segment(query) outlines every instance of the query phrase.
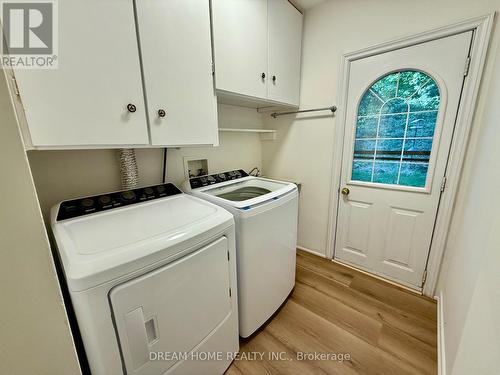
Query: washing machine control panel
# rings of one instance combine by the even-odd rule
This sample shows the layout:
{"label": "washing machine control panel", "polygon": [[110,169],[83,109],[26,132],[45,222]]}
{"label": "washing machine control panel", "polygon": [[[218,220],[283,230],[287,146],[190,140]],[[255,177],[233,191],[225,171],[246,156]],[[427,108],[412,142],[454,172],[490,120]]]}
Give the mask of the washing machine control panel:
{"label": "washing machine control panel", "polygon": [[170,183],[123,191],[113,192],[95,196],[88,197],[65,201],[60,204],[57,216],[57,221],[73,218],[129,205],[139,203],[150,200],[157,199],[183,193],[174,185]]}
{"label": "washing machine control panel", "polygon": [[248,175],[244,170],[240,169],[241,170],[237,170],[226,172],[218,173],[210,175],[207,175],[199,177],[195,177],[190,179],[190,185],[192,189],[198,188],[211,185],[222,182],[247,177]]}

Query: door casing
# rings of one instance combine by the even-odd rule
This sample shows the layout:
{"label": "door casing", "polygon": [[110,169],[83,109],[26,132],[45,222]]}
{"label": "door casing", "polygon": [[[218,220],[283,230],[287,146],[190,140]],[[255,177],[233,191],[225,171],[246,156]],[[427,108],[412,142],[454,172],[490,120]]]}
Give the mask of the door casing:
{"label": "door casing", "polygon": [[427,276],[422,292],[425,296],[434,297],[440,267],[453,212],[453,206],[458,188],[459,179],[463,165],[466,148],[468,141],[483,71],[495,13],[470,19],[440,28],[373,46],[343,55],[340,75],[338,117],[335,128],[334,153],[332,168],[327,250],[326,254],[328,259],[333,259],[335,250],[335,240],[337,225],[337,214],[341,175],[342,153],[345,129],[350,68],[352,62],[366,57],[384,53],[472,30],[474,35],[470,54],[471,58],[466,79],[464,85],[457,116],[452,144],[449,154],[446,172],[446,187],[442,194],[437,214],[431,246],[426,271]]}

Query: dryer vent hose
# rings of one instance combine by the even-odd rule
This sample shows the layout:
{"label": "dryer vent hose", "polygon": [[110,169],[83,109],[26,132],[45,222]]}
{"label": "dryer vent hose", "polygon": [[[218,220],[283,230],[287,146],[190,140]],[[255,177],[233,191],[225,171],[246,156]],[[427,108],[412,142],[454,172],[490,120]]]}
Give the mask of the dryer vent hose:
{"label": "dryer vent hose", "polygon": [[120,166],[122,189],[132,189],[137,187],[139,183],[139,176],[137,163],[134,149],[120,149],[119,152]]}

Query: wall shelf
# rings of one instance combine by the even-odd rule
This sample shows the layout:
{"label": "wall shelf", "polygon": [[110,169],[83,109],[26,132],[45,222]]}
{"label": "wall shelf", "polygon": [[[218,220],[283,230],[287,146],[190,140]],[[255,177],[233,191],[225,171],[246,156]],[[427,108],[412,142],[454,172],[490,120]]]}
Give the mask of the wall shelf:
{"label": "wall shelf", "polygon": [[259,134],[262,141],[273,140],[277,139],[276,138],[276,130],[266,129],[259,129],[239,128],[219,128],[219,132],[230,132],[251,133],[255,133]]}

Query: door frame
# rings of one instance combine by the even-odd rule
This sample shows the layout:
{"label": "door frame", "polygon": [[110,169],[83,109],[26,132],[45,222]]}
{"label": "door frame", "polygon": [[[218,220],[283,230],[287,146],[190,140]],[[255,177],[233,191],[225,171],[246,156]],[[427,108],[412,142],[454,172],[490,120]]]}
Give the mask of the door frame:
{"label": "door frame", "polygon": [[379,44],[343,55],[341,66],[339,86],[339,102],[334,135],[334,152],[332,166],[332,179],[331,183],[327,246],[326,257],[333,260],[334,256],[337,227],[337,216],[339,204],[339,195],[342,168],[343,146],[345,132],[350,68],[352,63],[357,60],[461,33],[473,30],[473,35],[468,74],[464,84],[456,119],[454,133],[448,157],[446,172],[446,187],[441,195],[434,227],[434,231],[427,262],[426,275],[426,281],[422,289],[423,294],[430,297],[434,297],[436,286],[450,226],[462,168],[471,128],[482,75],[495,14],[494,12],[489,14],[410,36]]}

